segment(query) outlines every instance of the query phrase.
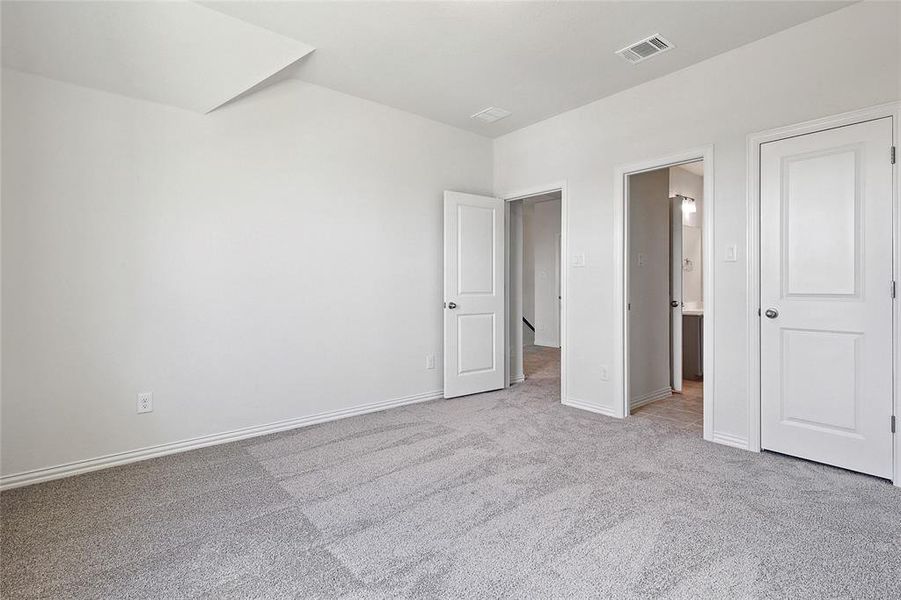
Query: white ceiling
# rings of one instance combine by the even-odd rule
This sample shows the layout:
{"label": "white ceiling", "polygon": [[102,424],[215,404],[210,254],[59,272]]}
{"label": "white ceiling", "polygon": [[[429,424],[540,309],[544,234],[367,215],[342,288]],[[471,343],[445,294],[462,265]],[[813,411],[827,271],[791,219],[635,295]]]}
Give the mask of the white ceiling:
{"label": "white ceiling", "polygon": [[293,39],[189,2],[2,2],[2,42],[3,64],[24,71],[103,90],[202,112],[209,112],[311,52],[315,49]]}
{"label": "white ceiling", "polygon": [[[634,86],[850,4],[846,2],[768,1],[683,2],[244,2],[206,2],[202,4],[313,45],[318,50],[293,68],[294,77],[356,96],[366,98],[492,137],[502,134]],[[633,66],[613,52],[656,32],[675,44],[676,49]],[[514,115],[490,125],[472,120],[469,116],[491,105],[510,110]]]}
{"label": "white ceiling", "polygon": [[[6,66],[90,87],[207,112],[247,90],[289,76],[415,113],[432,119],[494,137],[639,84],[850,4],[844,1],[610,2],[283,2],[252,1],[208,2],[45,2],[3,2],[3,61]],[[617,49],[657,32],[676,45],[676,49],[634,66],[614,54]],[[511,110],[512,116],[489,125],[468,118],[489,105]]]}

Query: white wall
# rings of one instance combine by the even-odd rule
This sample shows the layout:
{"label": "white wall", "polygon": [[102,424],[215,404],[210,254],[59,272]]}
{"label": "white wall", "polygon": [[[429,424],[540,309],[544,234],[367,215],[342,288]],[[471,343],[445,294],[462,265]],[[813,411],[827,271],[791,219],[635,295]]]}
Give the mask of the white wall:
{"label": "white wall", "polygon": [[[715,330],[716,351],[714,434],[738,442],[748,439],[748,336],[746,316],[746,137],[748,133],[899,99],[899,3],[864,2],[849,7],[653,81],[499,138],[495,145],[495,185],[501,191],[538,187],[563,180],[567,182],[569,255],[585,253],[587,268],[571,268],[568,274],[568,357],[566,390],[570,400],[583,402],[602,411],[614,412],[621,401],[613,392],[622,385],[621,374],[614,371],[618,353],[614,292],[613,201],[615,167],[709,144],[715,145],[715,199],[706,198],[707,204],[715,203],[714,293],[716,305]],[[734,243],[741,250],[736,263],[723,262],[726,246]],[[601,379],[602,365],[612,369],[609,381]]]}
{"label": "white wall", "polygon": [[534,318],[532,322],[536,329],[534,340],[535,345],[551,347],[559,347],[559,310],[560,304],[558,298],[559,254],[560,216],[561,200],[547,200],[535,203],[533,225],[534,255]]}
{"label": "white wall", "polygon": [[[3,71],[2,294],[2,473],[6,474],[378,401],[434,393],[441,388],[441,372],[424,368],[426,353],[441,354],[441,190],[492,193],[492,142],[400,111],[291,80],[206,116],[12,72]],[[612,412],[620,373],[603,382],[600,368],[617,364],[613,285],[613,174],[616,166],[706,144],[715,144],[715,278],[717,363],[713,430],[739,441],[747,435],[746,255],[733,264],[722,261],[727,244],[745,248],[745,139],[752,132],[901,98],[898,3],[861,3],[503,137],[494,143],[494,191],[501,193],[567,181],[569,254],[585,253],[588,266],[568,271],[568,398]],[[136,391],[154,391],[155,412],[139,416],[133,411]]]}
{"label": "white wall", "polygon": [[533,332],[523,324],[523,344],[553,347],[560,347],[559,289],[558,285],[559,267],[558,238],[560,234],[561,204],[558,193],[558,200],[548,200],[546,195],[542,195],[540,200],[527,199],[513,203],[521,207],[523,228],[522,263],[523,270],[522,299],[523,315],[537,330]]}
{"label": "white wall", "polygon": [[630,401],[635,404],[652,397],[658,398],[671,389],[670,300],[670,223],[669,174],[665,168],[629,177],[629,250],[627,254],[629,262],[629,353]]}
{"label": "white wall", "polygon": [[[702,227],[683,226],[682,235],[682,251],[683,255],[682,278],[682,300],[686,308],[703,308],[703,240]],[[686,263],[686,259],[691,262]]]}
{"label": "white wall", "polygon": [[[10,71],[3,71],[2,251],[3,293],[2,471],[3,475],[390,399],[441,393],[441,370],[426,370],[425,355],[433,352],[442,365],[442,190],[492,194],[492,141],[391,108],[296,81],[285,82],[207,116]],[[135,393],[153,391],[155,412],[136,415]]]}
{"label": "white wall", "polygon": [[682,277],[683,301],[686,307],[695,308],[702,306],[703,298],[703,237],[702,233],[703,215],[703,178],[682,168],[674,167],[669,170],[669,191],[670,197],[681,195],[690,197],[695,199],[696,213],[683,214],[683,226],[682,237],[683,259],[690,259],[692,266],[692,270],[686,270],[683,261]]}

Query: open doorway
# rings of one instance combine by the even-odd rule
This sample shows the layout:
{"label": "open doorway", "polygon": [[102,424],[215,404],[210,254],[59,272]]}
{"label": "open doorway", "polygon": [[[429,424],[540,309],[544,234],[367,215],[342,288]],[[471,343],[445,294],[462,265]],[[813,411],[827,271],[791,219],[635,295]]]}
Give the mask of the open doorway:
{"label": "open doorway", "polygon": [[628,234],[627,257],[628,407],[630,414],[691,429],[702,435],[704,420],[704,230],[704,164],[701,160],[628,175],[627,188]]}
{"label": "open doorway", "polygon": [[508,201],[509,213],[509,305],[510,383],[516,383],[525,379],[560,380],[563,312],[562,307],[562,190],[553,190]]}
{"label": "open doorway", "polygon": [[[566,245],[566,200],[565,183],[501,198],[446,191],[444,201],[444,398],[450,398],[500,389],[530,378],[540,377],[530,389],[543,398],[559,397],[565,404],[566,271],[561,267]],[[525,303],[528,312],[524,314],[523,271],[524,256],[527,263]]]}

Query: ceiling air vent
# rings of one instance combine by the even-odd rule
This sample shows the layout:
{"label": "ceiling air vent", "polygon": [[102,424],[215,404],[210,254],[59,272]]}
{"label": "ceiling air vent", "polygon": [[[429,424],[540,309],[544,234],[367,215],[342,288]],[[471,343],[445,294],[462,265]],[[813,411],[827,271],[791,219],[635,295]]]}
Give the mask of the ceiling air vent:
{"label": "ceiling air vent", "polygon": [[632,63],[638,63],[658,54],[665,52],[673,48],[675,46],[657,33],[618,51],[616,53]]}
{"label": "ceiling air vent", "polygon": [[488,123],[492,123],[507,117],[511,115],[511,112],[500,108],[490,107],[470,116],[471,118]]}

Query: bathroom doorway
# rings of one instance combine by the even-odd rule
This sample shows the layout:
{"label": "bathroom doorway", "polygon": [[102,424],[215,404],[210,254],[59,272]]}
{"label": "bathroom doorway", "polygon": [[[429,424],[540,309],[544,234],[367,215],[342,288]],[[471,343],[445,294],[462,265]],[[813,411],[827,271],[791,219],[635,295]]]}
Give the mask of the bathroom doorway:
{"label": "bathroom doorway", "polygon": [[704,418],[704,163],[700,160],[628,175],[627,201],[628,223],[626,258],[627,262],[628,412],[635,416],[692,430],[702,435]]}

